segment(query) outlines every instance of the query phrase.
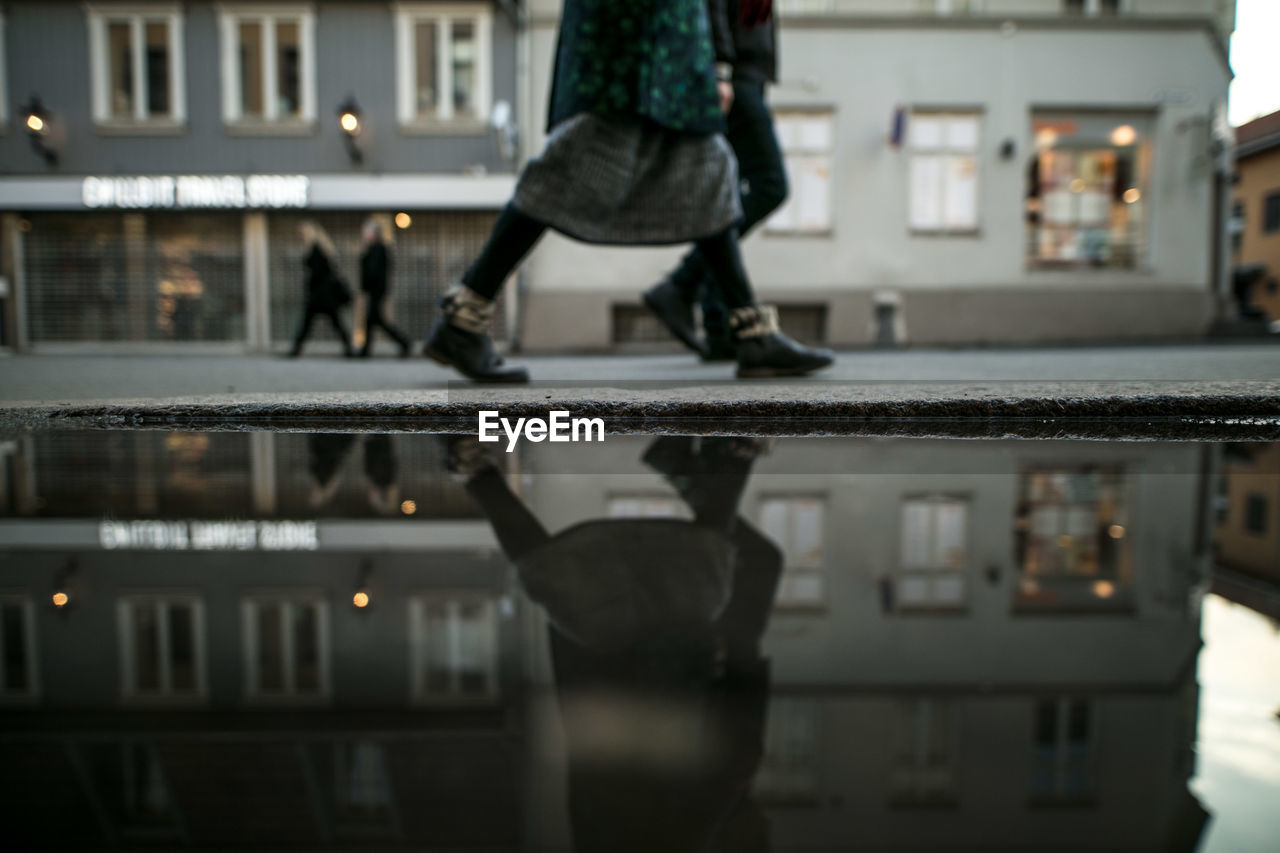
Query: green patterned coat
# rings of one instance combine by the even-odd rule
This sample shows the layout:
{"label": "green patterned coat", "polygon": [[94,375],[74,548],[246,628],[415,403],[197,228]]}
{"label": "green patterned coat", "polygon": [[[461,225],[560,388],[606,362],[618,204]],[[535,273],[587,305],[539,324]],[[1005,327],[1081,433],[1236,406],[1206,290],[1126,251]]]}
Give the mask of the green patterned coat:
{"label": "green patterned coat", "polygon": [[705,0],[564,0],[548,119],[548,129],[571,117],[585,112],[605,116],[641,116],[671,130],[702,135],[724,131],[714,74],[714,58]]}

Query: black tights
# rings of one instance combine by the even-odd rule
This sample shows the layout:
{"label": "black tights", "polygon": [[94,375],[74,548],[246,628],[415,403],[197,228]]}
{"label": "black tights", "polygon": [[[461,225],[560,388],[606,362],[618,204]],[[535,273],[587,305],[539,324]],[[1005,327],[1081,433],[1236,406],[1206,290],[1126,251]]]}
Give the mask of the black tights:
{"label": "black tights", "polygon": [[[481,253],[462,277],[463,283],[483,297],[494,300],[505,281],[539,240],[547,228],[545,224],[523,213],[509,203],[499,216]],[[754,299],[739,250],[736,229],[731,227],[719,233],[696,241],[701,258],[707,265],[726,305],[730,310],[753,305]]]}

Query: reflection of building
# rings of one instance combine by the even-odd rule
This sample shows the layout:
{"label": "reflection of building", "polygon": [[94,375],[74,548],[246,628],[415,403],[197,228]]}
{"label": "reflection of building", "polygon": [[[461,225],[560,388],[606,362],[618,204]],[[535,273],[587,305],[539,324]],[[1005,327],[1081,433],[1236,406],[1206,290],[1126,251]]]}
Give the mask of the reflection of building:
{"label": "reflection of building", "polygon": [[[326,226],[338,246],[342,272],[355,278],[361,222],[375,214],[395,239],[391,311],[410,335],[424,333],[436,297],[478,249],[512,184],[511,166],[488,127],[491,107],[516,99],[516,28],[506,5],[474,0],[451,4],[416,2],[353,5],[335,2],[131,4],[20,0],[0,9],[0,80],[16,98],[39,97],[40,143],[58,154],[51,166],[33,149],[24,125],[36,104],[25,99],[7,103],[0,124],[1,273],[12,284],[1,344],[44,351],[81,344],[204,344],[205,348],[261,351],[291,338],[301,310],[302,284],[298,223],[310,215]],[[354,116],[359,163],[350,155],[339,120],[342,109]]]}
{"label": "reflection of building", "polygon": [[1264,265],[1267,271],[1255,281],[1250,295],[1252,304],[1266,312],[1272,320],[1280,320],[1280,193],[1280,111],[1247,123],[1236,129],[1236,155],[1235,168],[1238,179],[1234,192],[1233,240],[1234,262],[1239,266]]}
{"label": "reflection of building", "polygon": [[[758,459],[742,505],[744,514],[782,546],[788,563],[765,643],[774,682],[765,754],[754,792],[768,812],[775,849],[1030,849],[1052,842],[1063,850],[1094,849],[1101,837],[1127,849],[1192,849],[1204,816],[1185,786],[1192,772],[1197,693],[1198,595],[1207,577],[1206,490],[1213,452],[1194,445],[1081,445],[1045,442],[947,442],[825,439],[779,441],[771,455]],[[613,437],[606,453],[541,446],[526,459],[529,498],[551,530],[603,511],[651,513],[680,504],[663,479],[627,462],[643,454],[646,442]],[[550,780],[558,772],[553,750],[544,745],[538,765]],[[528,796],[555,797],[556,785],[534,779]]]}
{"label": "reflection of building", "polygon": [[1235,446],[1224,462],[1222,476],[1224,486],[1216,533],[1217,561],[1225,568],[1280,585],[1280,445],[1260,445]]}
{"label": "reflection of building", "polygon": [[[1234,3],[1217,0],[1079,0],[799,0],[779,3],[781,84],[771,91],[790,179],[790,201],[743,246],[761,296],[780,304],[782,322],[798,335],[853,346],[888,338],[928,344],[1197,335],[1211,320],[1215,282],[1215,140],[1227,132],[1217,121],[1227,98],[1226,40],[1234,25]],[[619,259],[552,237],[530,258],[526,345],[530,347],[598,347],[662,338],[639,309],[637,294],[674,263],[674,252],[629,250]],[[559,1],[531,0],[532,105],[545,103]]]}

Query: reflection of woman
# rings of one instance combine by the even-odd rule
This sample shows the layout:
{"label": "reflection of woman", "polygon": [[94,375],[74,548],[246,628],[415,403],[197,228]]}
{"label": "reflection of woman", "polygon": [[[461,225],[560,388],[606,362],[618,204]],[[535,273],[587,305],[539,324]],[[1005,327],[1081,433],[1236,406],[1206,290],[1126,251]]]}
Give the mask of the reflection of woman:
{"label": "reflection of woman", "polygon": [[[525,370],[501,366],[487,334],[495,299],[504,282],[549,227],[584,242],[622,245],[696,243],[729,310],[731,331],[738,344],[738,375],[803,374],[831,364],[830,354],[800,346],[778,331],[775,311],[757,306],[739,252],[735,226],[740,217],[735,162],[722,133],[728,98],[715,79],[706,0],[567,0],[562,13],[549,112],[550,135],[542,154],[525,165],[512,199],[499,217],[483,251],[441,303],[444,311],[429,335],[426,354],[477,381],[528,381]],[[759,3],[745,3],[742,15],[754,14]]]}
{"label": "reflection of woman", "polygon": [[453,468],[469,473],[467,489],[483,509],[530,597],[547,609],[555,675],[568,749],[570,818],[578,851],[693,851],[724,843],[736,850],[763,849],[767,838],[763,818],[746,795],[761,758],[769,670],[759,648],[781,569],[781,552],[735,513],[752,464],[753,446],[731,439],[710,440],[695,450],[690,439],[662,438],[645,457],[649,464],[667,475],[694,513],[694,519],[619,519],[585,522],[551,537],[469,439],[454,441]]}
{"label": "reflection of woman", "polygon": [[289,354],[291,358],[300,355],[316,315],[322,315],[329,319],[343,346],[344,354],[349,357],[354,354],[349,336],[339,316],[339,310],[351,297],[338,276],[336,264],[336,251],[328,235],[319,224],[309,220],[300,224],[299,233],[306,250],[303,260],[305,279],[304,316]]}

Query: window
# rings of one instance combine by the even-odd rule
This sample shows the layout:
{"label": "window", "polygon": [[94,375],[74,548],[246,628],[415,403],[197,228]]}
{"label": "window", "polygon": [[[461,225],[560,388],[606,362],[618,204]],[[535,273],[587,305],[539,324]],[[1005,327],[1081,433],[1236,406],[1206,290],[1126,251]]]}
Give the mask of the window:
{"label": "window", "polygon": [[926,496],[906,499],[902,504],[901,527],[901,572],[896,588],[896,606],[903,609],[922,608],[958,608],[964,606],[966,587],[968,505],[965,499],[940,496]]}
{"label": "window", "polygon": [[767,713],[763,755],[753,787],[755,793],[763,802],[815,802],[818,795],[818,759],[819,737],[818,704],[812,699],[793,697],[777,697],[770,700]]}
{"label": "window", "polygon": [[1246,496],[1245,513],[1245,530],[1249,533],[1259,535],[1265,535],[1267,531],[1268,498],[1264,495],[1252,493]]}
{"label": "window", "polygon": [[774,233],[824,233],[832,230],[831,194],[832,153],[834,134],[833,114],[828,112],[778,110],[775,118],[778,140],[783,152],[789,188],[788,198],[766,222],[766,231]]}
{"label": "window", "polygon": [[314,16],[308,4],[287,4],[278,6],[233,5],[221,7],[221,36],[224,122],[250,127],[268,125],[301,126],[315,120],[314,57]]}
{"label": "window", "polygon": [[690,518],[691,514],[683,502],[672,496],[660,494],[618,494],[609,496],[607,503],[608,516],[615,518]]}
{"label": "window", "polygon": [[398,118],[403,125],[428,125],[438,122],[452,122],[479,125],[487,121],[491,96],[491,14],[488,5],[477,3],[444,4],[430,3],[401,3],[396,6],[398,101]]}
{"label": "window", "polygon": [[982,0],[918,0],[922,12],[935,14],[941,16],[972,14],[982,10]]}
{"label": "window", "polygon": [[1126,478],[1119,469],[1032,469],[1021,474],[1019,503],[1015,525],[1015,538],[1020,575],[1016,603],[1020,609],[1111,609],[1131,607],[1133,578],[1126,544],[1130,537]]}
{"label": "window", "polygon": [[780,581],[776,602],[778,607],[822,607],[825,603],[825,541],[824,537],[825,501],[819,496],[770,496],[762,499],[760,505],[760,525],[762,532],[782,550],[785,559],[783,576]]}
{"label": "window", "polygon": [[246,600],[242,605],[246,688],[246,695],[253,698],[321,698],[329,694],[329,644],[326,603],[317,595],[284,595],[263,594]]}
{"label": "window", "polygon": [[8,109],[7,94],[8,89],[6,72],[7,62],[5,47],[6,42],[5,35],[5,19],[3,10],[0,10],[0,132],[4,131],[6,127],[9,113]]}
{"label": "window", "polygon": [[88,7],[91,88],[93,116],[96,123],[107,126],[176,125],[185,121],[185,96],[182,15],[178,5],[136,6],[93,4]]}
{"label": "window", "polygon": [[461,593],[451,596],[425,596],[410,600],[412,692],[415,699],[428,702],[485,701],[495,699],[498,694],[497,671],[498,667],[497,610],[493,599],[480,593]]}
{"label": "window", "polygon": [[177,806],[157,751],[150,742],[129,739],[121,742],[87,743],[80,748],[84,765],[94,784],[95,792],[106,812],[123,835],[131,839],[155,841],[161,839],[175,840],[178,833]]}
{"label": "window", "polygon": [[0,659],[4,663],[0,672],[0,700],[25,699],[33,697],[37,693],[34,645],[34,615],[30,599],[19,595],[0,595]]}
{"label": "window", "polygon": [[1237,253],[1241,250],[1243,237],[1246,226],[1246,207],[1244,203],[1238,201],[1233,203],[1231,217],[1228,223],[1228,230],[1230,237],[1232,250]]}
{"label": "window", "polygon": [[1122,11],[1122,0],[1063,0],[1063,13],[1072,16],[1115,16]]}
{"label": "window", "polygon": [[911,117],[909,127],[910,163],[909,218],[911,230],[922,232],[971,231],[978,229],[978,157],[980,115],[973,113],[953,113],[914,112]]}
{"label": "window", "polygon": [[897,727],[895,764],[891,781],[890,803],[900,806],[924,806],[949,804],[954,802],[956,736],[955,716],[951,702],[944,700],[919,699],[901,702],[895,721]]}
{"label": "window", "polygon": [[1034,267],[1135,269],[1142,263],[1146,249],[1147,178],[1150,168],[1153,119],[1149,114],[1035,112],[1032,124],[1036,149],[1028,175],[1027,210],[1029,263]]}
{"label": "window", "polygon": [[205,689],[202,603],[193,596],[138,595],[122,598],[118,604],[118,623],[120,633],[122,692],[127,699],[194,699],[203,696]]}
{"label": "window", "polygon": [[392,819],[391,783],[387,767],[386,749],[382,743],[366,740],[351,740],[334,743],[334,802],[339,830],[366,830],[389,829]]}
{"label": "window", "polygon": [[1086,801],[1092,796],[1094,788],[1093,751],[1096,724],[1092,707],[1087,700],[1061,698],[1037,702],[1034,709],[1033,764],[1031,787],[1032,800],[1038,802],[1065,803]]}
{"label": "window", "polygon": [[1280,192],[1274,192],[1265,197],[1264,204],[1264,214],[1263,231],[1267,234],[1275,233],[1280,230]]}

